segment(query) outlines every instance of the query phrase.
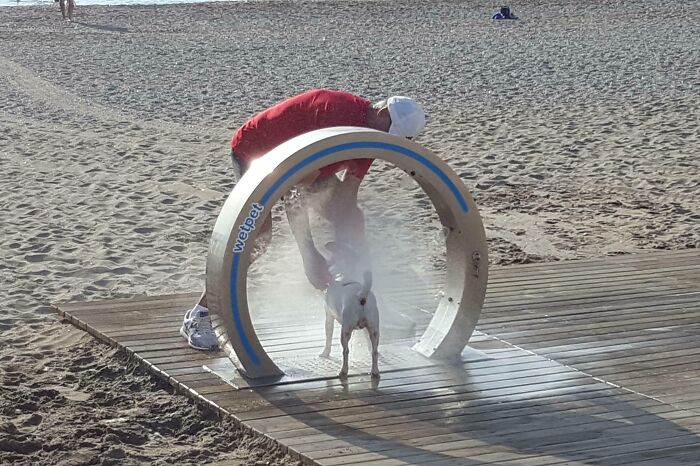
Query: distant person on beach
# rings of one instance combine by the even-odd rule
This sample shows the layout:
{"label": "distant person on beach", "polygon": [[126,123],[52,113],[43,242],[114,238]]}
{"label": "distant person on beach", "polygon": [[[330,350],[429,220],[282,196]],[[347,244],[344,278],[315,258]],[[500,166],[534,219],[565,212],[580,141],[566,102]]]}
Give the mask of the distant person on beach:
{"label": "distant person on beach", "polygon": [[513,14],[508,6],[502,6],[499,11],[494,14],[493,15],[491,19],[494,20],[515,20],[519,18]]}
{"label": "distant person on beach", "polygon": [[[59,4],[62,15],[64,20],[68,21],[72,21],[73,13],[75,6],[74,0],[59,0]],[[67,10],[66,7],[66,1],[67,3]]]}
{"label": "distant person on beach", "polygon": [[[365,127],[408,138],[415,138],[425,128],[425,114],[420,105],[408,97],[396,96],[374,103],[359,96],[335,90],[317,89],[287,99],[259,113],[249,120],[234,133],[231,143],[231,157],[236,181],[248,170],[252,163],[280,144],[299,135],[318,129],[339,126]],[[315,207],[330,222],[337,240],[352,244],[359,250],[364,250],[364,215],[357,203],[358,188],[373,161],[369,159],[357,159],[329,165],[310,175],[285,198],[285,208],[290,228],[301,253],[305,273],[310,283],[320,291],[327,287],[331,279],[326,260],[314,244],[309,224],[309,208],[308,197],[321,192],[330,194],[324,198],[333,202]],[[196,305],[186,312],[180,332],[192,348],[208,350],[219,346],[211,325],[205,291]],[[263,252],[272,237],[272,220],[269,214],[263,223],[258,236]],[[253,252],[252,261],[260,254],[257,243]],[[335,174],[344,170],[345,174],[342,180]]]}

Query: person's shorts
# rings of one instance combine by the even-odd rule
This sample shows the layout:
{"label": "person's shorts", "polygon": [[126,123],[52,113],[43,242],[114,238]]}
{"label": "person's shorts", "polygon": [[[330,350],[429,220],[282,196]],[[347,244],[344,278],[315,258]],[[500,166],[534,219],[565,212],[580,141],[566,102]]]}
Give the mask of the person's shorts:
{"label": "person's shorts", "polygon": [[233,149],[230,154],[231,159],[233,168],[233,173],[234,183],[238,183],[240,180],[244,172],[244,166],[242,162],[235,154]]}
{"label": "person's shorts", "polygon": [[[331,179],[337,173],[347,169],[347,173],[360,179],[363,179],[370,167],[373,161],[372,159],[354,159],[333,164],[322,168],[319,177],[313,184],[319,187],[327,186],[327,181]],[[246,164],[241,159],[237,157],[233,149],[230,154],[234,173],[234,182],[237,183],[248,168]]]}
{"label": "person's shorts", "polygon": [[322,168],[319,178],[323,178],[330,177],[341,171],[346,170],[346,173],[360,179],[363,179],[373,162],[373,159],[354,159],[352,160],[344,161],[333,164]]}

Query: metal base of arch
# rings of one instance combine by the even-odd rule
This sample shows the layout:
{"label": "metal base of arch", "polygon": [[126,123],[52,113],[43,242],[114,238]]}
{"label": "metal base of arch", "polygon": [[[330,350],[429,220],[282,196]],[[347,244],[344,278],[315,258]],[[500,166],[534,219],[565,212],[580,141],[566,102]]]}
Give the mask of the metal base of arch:
{"label": "metal base of arch", "polygon": [[368,158],[385,160],[410,174],[430,198],[446,231],[447,265],[444,292],[430,323],[414,349],[427,357],[446,359],[458,357],[466,345],[477,323],[484,302],[488,273],[487,246],[482,222],[475,204],[461,180],[441,159],[415,142],[366,128],[336,127],[306,133],[282,144],[257,161],[241,179],[227,199],[216,222],[210,242],[206,271],[207,301],[215,321],[221,346],[229,356],[240,363],[240,369],[248,378],[279,377],[284,373],[266,353],[257,336],[249,312],[247,294],[247,271],[257,229],[272,207],[286,192],[316,170],[333,163],[360,158]]}

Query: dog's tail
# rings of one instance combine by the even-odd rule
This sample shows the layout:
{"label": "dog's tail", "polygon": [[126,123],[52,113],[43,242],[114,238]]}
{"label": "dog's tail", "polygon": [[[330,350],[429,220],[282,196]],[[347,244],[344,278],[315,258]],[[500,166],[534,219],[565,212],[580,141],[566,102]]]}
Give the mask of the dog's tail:
{"label": "dog's tail", "polygon": [[363,282],[359,297],[361,301],[365,301],[369,294],[372,286],[372,273],[370,270],[366,270],[363,275]]}

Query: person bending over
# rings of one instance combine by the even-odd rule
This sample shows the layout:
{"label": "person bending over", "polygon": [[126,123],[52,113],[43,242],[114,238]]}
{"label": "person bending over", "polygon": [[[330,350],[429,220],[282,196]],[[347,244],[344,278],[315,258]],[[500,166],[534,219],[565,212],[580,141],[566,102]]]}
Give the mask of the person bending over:
{"label": "person bending over", "polygon": [[[416,101],[407,97],[396,96],[374,103],[359,96],[337,90],[315,89],[289,98],[257,114],[235,131],[231,143],[231,155],[236,181],[248,170],[252,163],[280,144],[299,135],[318,129],[339,126],[366,127],[409,138],[416,137],[425,127],[425,113]],[[311,207],[307,196],[322,192],[320,204],[314,206],[330,223],[336,241],[345,243],[360,251],[365,251],[364,238],[364,216],[357,204],[358,189],[373,160],[369,159],[357,159],[331,164],[309,175],[285,197],[285,210],[291,230],[301,254],[305,273],[310,283],[319,290],[326,289],[331,279],[327,262],[314,243],[310,230],[308,211]],[[210,321],[205,290],[197,304],[186,312],[180,332],[192,348],[208,350],[215,349],[219,346]],[[258,244],[269,244],[272,232],[272,221],[269,213],[259,231],[260,242],[256,242],[251,261],[259,255]],[[346,174],[341,181],[335,174],[344,170]]]}

